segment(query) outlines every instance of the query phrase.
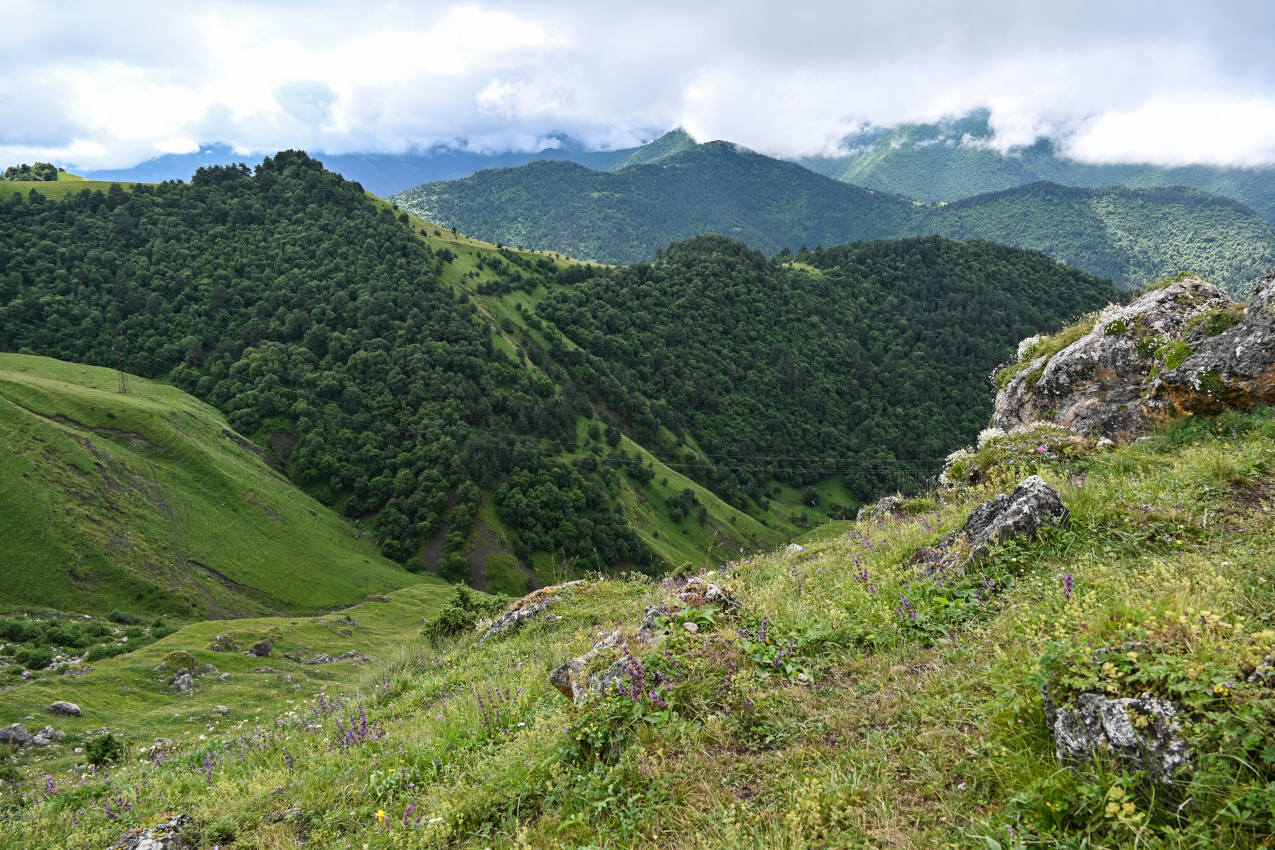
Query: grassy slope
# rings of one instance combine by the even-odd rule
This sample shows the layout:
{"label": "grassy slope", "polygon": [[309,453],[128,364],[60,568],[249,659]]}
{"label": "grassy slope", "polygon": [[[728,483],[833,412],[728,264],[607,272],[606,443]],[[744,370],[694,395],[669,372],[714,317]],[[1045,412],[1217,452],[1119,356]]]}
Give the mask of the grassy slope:
{"label": "grassy slope", "polygon": [[[65,178],[60,176],[58,181],[0,181],[0,199],[7,199],[14,194],[26,195],[32,190],[47,197],[57,199],[85,191],[108,191],[115,182],[85,180],[74,176]],[[117,184],[126,190],[130,190],[134,183],[125,182]]]}
{"label": "grassy slope", "polygon": [[115,371],[26,355],[0,354],[0,430],[6,450],[0,458],[0,537],[7,541],[0,559],[5,577],[4,604],[45,606],[59,609],[157,611],[197,617],[316,611],[423,581],[382,558],[372,545],[330,511],[289,484],[232,434],[218,412],[174,388],[130,376],[130,394],[121,395]]}
{"label": "grassy slope", "polygon": [[[297,718],[307,707],[277,702],[254,723],[201,741],[191,730],[178,757],[160,767],[132,760],[105,778],[84,778],[76,789],[41,801],[45,769],[63,790],[78,780],[61,752],[24,769],[36,801],[0,826],[10,843],[103,846],[127,827],[149,823],[162,811],[190,811],[204,843],[393,847],[633,846],[638,847],[1010,847],[1008,823],[1031,845],[1142,846],[1254,846],[1260,838],[1245,822],[1197,814],[1174,822],[1170,804],[1110,772],[1056,767],[1032,674],[1047,647],[1076,636],[1096,647],[1119,641],[1133,622],[1180,624],[1201,664],[1210,652],[1225,660],[1269,650],[1275,544],[1269,533],[1275,462],[1275,418],[1267,412],[1222,423],[1186,422],[1149,441],[1102,452],[1051,441],[1052,452],[1038,453],[1035,441],[1002,447],[989,484],[903,520],[747,561],[727,572],[726,581],[744,600],[743,625],[755,629],[764,614],[780,647],[795,639],[797,661],[815,687],[801,687],[748,655],[732,621],[671,637],[644,664],[672,672],[671,714],[645,704],[646,719],[635,723],[626,698],[575,710],[547,684],[547,671],[588,646],[596,629],[635,625],[661,589],[643,581],[601,580],[559,602],[556,623],[543,620],[476,650],[472,634],[438,645],[410,645],[365,678],[358,697],[381,738],[342,748],[333,718]],[[1059,488],[1072,512],[1071,528],[1034,544],[1005,548],[967,582],[940,589],[904,563],[911,550],[958,526],[975,502],[1035,471]],[[1207,794],[1234,798],[1257,778],[1241,769]],[[122,793],[133,805],[117,822],[108,820],[100,806]],[[1102,808],[1117,792],[1141,813]],[[35,710],[38,700],[4,702],[9,715]],[[901,594],[920,612],[916,620],[897,614]],[[1075,594],[1067,599],[1060,580],[1073,575]],[[1220,696],[1212,709],[1222,717],[1232,705]],[[1216,799],[1194,804],[1217,812]]]}

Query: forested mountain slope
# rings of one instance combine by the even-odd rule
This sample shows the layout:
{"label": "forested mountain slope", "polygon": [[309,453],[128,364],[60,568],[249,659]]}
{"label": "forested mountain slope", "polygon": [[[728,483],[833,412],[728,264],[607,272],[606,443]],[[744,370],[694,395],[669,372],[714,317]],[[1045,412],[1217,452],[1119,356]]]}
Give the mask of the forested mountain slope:
{"label": "forested mountain slope", "polygon": [[1129,288],[1186,269],[1205,275],[1241,294],[1275,262],[1275,226],[1233,200],[1185,189],[1072,189],[1046,184],[1024,186],[947,205],[926,205],[855,188],[796,166],[718,141],[682,150],[649,164],[604,174],[566,163],[534,163],[519,168],[485,171],[463,180],[424,185],[392,197],[408,210],[488,239],[558,251],[596,261],[620,263],[645,260],[669,242],[704,233],[728,235],[766,253],[871,239],[936,234],[962,239],[977,238],[1037,250]]}
{"label": "forested mountain slope", "polygon": [[1062,316],[1093,309],[1117,295],[1107,282],[1059,265],[1043,255],[982,242],[962,244],[935,237],[863,243],[768,259],[739,243],[714,235],[672,245],[657,262],[604,272],[541,300],[536,314],[554,323],[582,352],[563,355],[581,386],[595,386],[598,400],[614,409],[646,408],[651,416],[629,419],[639,438],[654,438],[661,427],[685,437],[721,461],[705,482],[732,502],[763,501],[771,477],[803,487],[837,475],[857,501],[926,477],[954,442],[973,437],[987,418],[986,375],[1010,351],[1005,341],[1057,323]]}

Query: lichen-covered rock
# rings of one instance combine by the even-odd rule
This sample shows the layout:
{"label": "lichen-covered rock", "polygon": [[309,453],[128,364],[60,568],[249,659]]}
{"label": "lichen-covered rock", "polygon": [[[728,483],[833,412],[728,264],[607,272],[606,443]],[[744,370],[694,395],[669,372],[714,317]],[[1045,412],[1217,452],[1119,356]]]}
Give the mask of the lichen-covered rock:
{"label": "lichen-covered rock", "polygon": [[[591,693],[600,693],[602,685],[600,675],[611,668],[614,664],[610,657],[618,654],[621,643],[621,634],[618,629],[598,639],[588,652],[568,660],[550,673],[550,683],[576,705],[582,704]],[[589,686],[591,675],[594,679],[593,687]]]}
{"label": "lichen-covered rock", "polygon": [[1033,539],[1044,525],[1066,526],[1069,520],[1069,511],[1062,503],[1060,495],[1039,476],[1033,475],[1020,482],[1011,494],[1001,494],[980,504],[970,513],[961,529],[946,536],[935,546],[922,546],[915,550],[909,561],[931,574],[953,569],[962,569],[968,564],[982,559],[996,545],[1011,539]]}
{"label": "lichen-covered rock", "polygon": [[173,679],[172,687],[179,692],[188,692],[194,688],[194,678],[189,672],[182,672]]}
{"label": "lichen-covered rock", "polygon": [[1069,511],[1062,503],[1060,495],[1039,476],[1033,475],[1023,480],[1010,495],[1000,494],[975,508],[968,517],[961,531],[968,543],[970,560],[980,560],[995,544],[1014,538],[1033,539],[1041,527],[1048,524],[1065,526],[1069,520]]}
{"label": "lichen-covered rock", "polygon": [[1111,699],[1097,693],[1085,693],[1075,697],[1071,704],[1057,706],[1046,699],[1044,708],[1059,761],[1088,761],[1099,755],[1113,756],[1126,770],[1145,770],[1156,782],[1172,785],[1179,771],[1189,767],[1190,753],[1188,744],[1181,736],[1176,707],[1170,702],[1145,693],[1137,698]]}
{"label": "lichen-covered rock", "polygon": [[109,850],[194,850],[195,844],[181,834],[191,825],[191,818],[184,814],[179,814],[164,822],[148,828],[132,830],[111,845]]}
{"label": "lichen-covered rock", "polygon": [[696,607],[706,604],[716,605],[721,611],[728,612],[738,610],[741,602],[722,587],[702,577],[697,576],[687,579],[685,583],[677,588],[670,599],[675,598],[688,605]]}
{"label": "lichen-covered rock", "polygon": [[251,648],[246,651],[248,655],[261,658],[269,657],[277,640],[276,636],[270,635],[254,644]]}
{"label": "lichen-covered rock", "polygon": [[478,641],[479,644],[496,635],[515,630],[543,612],[557,601],[565,590],[586,583],[583,579],[538,589],[510,604],[504,613],[493,622]]}
{"label": "lichen-covered rock", "polygon": [[1053,422],[1080,434],[1122,439],[1142,433],[1159,420],[1190,414],[1214,414],[1225,408],[1275,402],[1275,276],[1274,272],[1255,285],[1248,307],[1235,304],[1223,289],[1198,279],[1185,279],[1147,293],[1128,306],[1107,308],[1098,318],[1091,331],[1051,357],[1042,356],[1019,370],[997,394],[993,425],[1011,432],[1037,422]]}
{"label": "lichen-covered rock", "polygon": [[0,728],[0,744],[9,744],[21,747],[30,746],[33,742],[33,737],[30,733],[25,725],[20,723],[13,724]]}
{"label": "lichen-covered rock", "polygon": [[856,516],[857,522],[870,521],[878,522],[896,515],[903,503],[903,499],[897,496],[884,496],[875,505],[861,507]]}

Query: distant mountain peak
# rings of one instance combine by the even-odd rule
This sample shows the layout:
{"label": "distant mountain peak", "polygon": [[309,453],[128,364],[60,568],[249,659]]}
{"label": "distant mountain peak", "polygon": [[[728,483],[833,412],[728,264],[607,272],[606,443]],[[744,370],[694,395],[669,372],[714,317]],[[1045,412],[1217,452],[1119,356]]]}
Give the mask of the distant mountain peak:
{"label": "distant mountain peak", "polygon": [[678,127],[636,150],[628,157],[611,169],[615,171],[641,164],[645,164],[666,158],[697,146],[696,140],[683,128]]}

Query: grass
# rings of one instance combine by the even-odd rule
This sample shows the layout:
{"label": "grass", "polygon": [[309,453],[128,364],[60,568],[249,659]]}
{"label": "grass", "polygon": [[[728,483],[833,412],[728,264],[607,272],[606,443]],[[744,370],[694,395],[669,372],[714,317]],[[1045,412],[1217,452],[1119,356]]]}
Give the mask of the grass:
{"label": "grass", "polygon": [[[649,652],[635,646],[647,682],[664,670],[661,705],[647,695],[595,699],[577,709],[552,689],[546,675],[563,660],[587,650],[602,629],[635,630],[645,607],[670,592],[643,576],[599,578],[565,595],[548,616],[477,647],[479,629],[433,643],[388,626],[365,645],[373,656],[341,710],[328,712],[268,673],[278,697],[242,698],[251,711],[218,720],[151,686],[145,726],[188,729],[171,758],[158,765],[133,753],[105,776],[72,766],[66,748],[20,753],[0,841],[15,846],[106,846],[126,829],[154,822],[165,812],[189,812],[199,846],[538,847],[1257,847],[1270,840],[1269,785],[1275,778],[1262,748],[1275,731],[1275,705],[1268,688],[1244,683],[1242,665],[1275,648],[1275,542],[1268,531],[1275,500],[1275,417],[1267,410],[1178,423],[1144,441],[1103,451],[1087,444],[1063,456],[1026,449],[988,469],[979,487],[931,495],[933,507],[881,524],[829,526],[807,534],[804,551],[750,556],[712,575],[743,600],[741,612],[703,617],[695,635],[677,627]],[[1146,648],[1112,675],[1073,667],[1118,694],[1169,684],[1184,713],[1196,771],[1182,787],[1192,804],[1103,763],[1059,766],[1044,724],[1039,687],[1062,688],[1049,665],[1138,637]],[[1071,511],[1071,524],[1034,542],[1004,545],[975,570],[936,583],[907,563],[911,552],[959,526],[974,505],[1033,471],[1057,486]],[[226,627],[207,623],[170,636],[127,663],[139,690],[168,646],[192,647]],[[37,683],[0,694],[4,717],[32,714],[62,690]],[[142,703],[122,699],[81,728],[111,727]],[[212,659],[244,679],[253,659]],[[306,626],[299,642],[316,646],[330,625]],[[369,602],[352,613],[362,629],[379,604]]]}
{"label": "grass", "polygon": [[93,181],[78,177],[59,175],[58,181],[0,181],[0,199],[7,200],[11,195],[18,194],[25,196],[30,192],[34,191],[48,198],[59,199],[85,191],[100,191],[104,193],[117,183],[126,191],[131,190],[135,183],[115,181]]}
{"label": "grass", "polygon": [[6,542],[0,557],[7,583],[0,603],[97,612],[119,610],[193,618],[316,612],[429,580],[386,561],[360,533],[267,466],[255,448],[231,431],[219,413],[175,388],[129,375],[130,392],[122,395],[115,371],[26,355],[0,354],[0,438],[6,447],[0,461],[0,534]]}

